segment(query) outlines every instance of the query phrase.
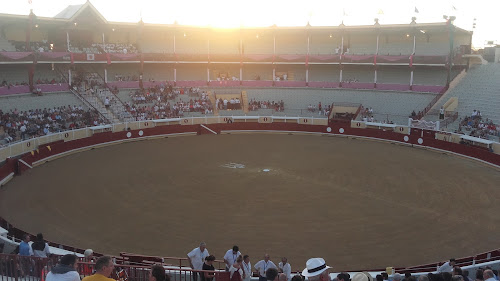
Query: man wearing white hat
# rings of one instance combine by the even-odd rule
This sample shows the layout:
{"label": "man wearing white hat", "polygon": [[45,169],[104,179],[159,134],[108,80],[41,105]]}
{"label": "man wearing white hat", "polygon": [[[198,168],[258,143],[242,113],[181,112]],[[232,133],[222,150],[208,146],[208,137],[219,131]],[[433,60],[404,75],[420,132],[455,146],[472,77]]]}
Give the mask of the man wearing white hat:
{"label": "man wearing white hat", "polygon": [[325,259],[321,258],[312,258],[308,260],[306,264],[306,268],[303,270],[302,275],[308,279],[310,281],[330,281],[329,273],[328,269],[332,268],[331,267],[326,265]]}

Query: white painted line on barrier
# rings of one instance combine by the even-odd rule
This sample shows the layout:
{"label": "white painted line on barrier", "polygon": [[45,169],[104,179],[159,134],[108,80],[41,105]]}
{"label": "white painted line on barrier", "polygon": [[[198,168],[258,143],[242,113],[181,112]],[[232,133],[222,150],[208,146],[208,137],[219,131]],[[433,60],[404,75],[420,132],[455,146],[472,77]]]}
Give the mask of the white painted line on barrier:
{"label": "white painted line on barrier", "polygon": [[371,137],[352,135],[339,134],[323,133],[315,132],[293,131],[284,131],[262,130],[228,130],[226,131],[221,131],[221,133],[242,133],[249,132],[260,133],[258,132],[267,133],[304,133],[314,135],[324,135],[348,138],[350,137],[371,140],[379,141],[396,143],[407,146],[411,146],[419,148],[434,150],[443,153],[451,154],[455,156],[467,158],[467,159],[480,162],[487,165],[495,168],[500,169],[500,165],[493,164],[484,160],[469,156],[454,152],[428,146],[415,144],[407,143],[401,141],[384,139]]}
{"label": "white painted line on barrier", "polygon": [[11,173],[6,177],[0,181],[0,186],[2,186],[8,183],[14,176],[14,172]]}
{"label": "white painted line on barrier", "polygon": [[200,126],[211,132],[212,132],[212,133],[217,135],[217,132],[213,131],[213,130],[202,124]]}
{"label": "white painted line on barrier", "polygon": [[25,165],[31,169],[33,168],[33,167],[24,161],[25,160],[19,159],[19,162],[23,163]]}
{"label": "white painted line on barrier", "polygon": [[177,133],[157,135],[141,137],[128,139],[125,139],[97,144],[89,146],[81,147],[70,150],[49,156],[45,158],[32,162],[33,166],[37,166],[42,163],[48,161],[53,160],[51,159],[62,157],[68,154],[76,153],[80,151],[87,150],[96,147],[111,145],[118,144],[124,142],[128,142],[142,140],[152,139],[164,137],[175,136],[181,136],[196,135],[196,132],[187,132],[183,133]]}

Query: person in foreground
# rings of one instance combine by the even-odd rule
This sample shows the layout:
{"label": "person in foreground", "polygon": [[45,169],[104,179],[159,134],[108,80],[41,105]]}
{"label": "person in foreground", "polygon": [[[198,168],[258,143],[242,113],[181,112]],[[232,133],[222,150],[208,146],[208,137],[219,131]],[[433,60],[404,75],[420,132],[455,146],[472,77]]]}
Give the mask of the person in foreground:
{"label": "person in foreground", "polygon": [[308,281],[330,281],[329,272],[330,266],[327,266],[325,260],[322,258],[310,258],[306,263],[306,268],[302,271],[302,275],[308,279]]}
{"label": "person in foreground", "polygon": [[113,279],[109,278],[109,277],[113,271],[114,267],[114,264],[110,256],[103,256],[99,258],[98,258],[96,262],[95,267],[96,272],[94,275],[88,276],[82,279],[82,281],[116,281]]}
{"label": "person in foreground", "polygon": [[162,266],[158,265],[153,265],[149,276],[149,281],[170,281],[170,277],[169,276],[165,274],[165,270]]}
{"label": "person in foreground", "polygon": [[78,261],[76,255],[71,254],[67,254],[62,257],[57,265],[53,267],[49,273],[47,274],[46,281],[80,281],[80,276],[77,270],[78,268]]}

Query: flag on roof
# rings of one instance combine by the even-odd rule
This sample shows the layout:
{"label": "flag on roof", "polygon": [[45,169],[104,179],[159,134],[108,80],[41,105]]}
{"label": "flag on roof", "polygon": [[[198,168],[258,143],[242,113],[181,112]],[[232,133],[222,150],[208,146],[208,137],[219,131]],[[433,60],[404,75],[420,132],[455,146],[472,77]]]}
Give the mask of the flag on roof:
{"label": "flag on roof", "polygon": [[416,6],[414,10],[415,13],[419,13],[419,11]]}

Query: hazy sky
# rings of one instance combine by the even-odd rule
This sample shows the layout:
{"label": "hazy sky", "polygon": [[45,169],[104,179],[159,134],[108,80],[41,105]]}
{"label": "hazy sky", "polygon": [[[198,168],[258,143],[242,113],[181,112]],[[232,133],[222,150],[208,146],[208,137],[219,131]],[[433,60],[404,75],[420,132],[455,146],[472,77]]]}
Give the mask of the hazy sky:
{"label": "hazy sky", "polygon": [[[221,27],[258,26],[270,26],[274,24],[281,26],[305,26],[309,20],[312,26],[338,26],[343,19],[346,25],[373,24],[376,17],[380,19],[380,24],[399,23],[410,23],[412,16],[416,16],[419,23],[430,22],[443,22],[443,15],[455,15],[457,19],[454,24],[467,30],[472,30],[473,20],[477,19],[473,39],[474,46],[482,47],[489,39],[500,43],[499,23],[494,20],[500,10],[500,0],[485,0],[479,1],[459,0],[309,0],[185,0],[91,0],[91,2],[103,15],[109,21],[138,22],[142,15],[144,22],[151,23],[172,23],[176,20],[179,24]],[[36,15],[52,17],[69,5],[74,4],[83,4],[87,0],[32,0],[32,6],[25,0],[0,0],[0,13],[19,14],[28,14],[31,7]],[[420,12],[415,14],[415,7]]]}

